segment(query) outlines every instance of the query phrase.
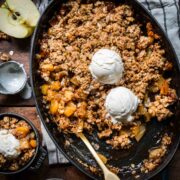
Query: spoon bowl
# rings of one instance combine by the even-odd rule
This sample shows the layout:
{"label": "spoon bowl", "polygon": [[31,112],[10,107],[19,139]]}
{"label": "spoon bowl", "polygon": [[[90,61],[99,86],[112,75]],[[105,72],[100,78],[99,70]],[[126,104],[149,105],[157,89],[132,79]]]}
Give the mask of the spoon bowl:
{"label": "spoon bowl", "polygon": [[120,178],[115,174],[108,169],[98,155],[92,146],[89,141],[85,136],[83,133],[79,133],[77,134],[80,139],[82,140],[93,156],[99,165],[103,172],[104,176],[104,180],[120,180]]}
{"label": "spoon bowl", "polygon": [[104,179],[107,180],[120,180],[120,178],[115,174],[108,170],[107,172],[104,172]]}

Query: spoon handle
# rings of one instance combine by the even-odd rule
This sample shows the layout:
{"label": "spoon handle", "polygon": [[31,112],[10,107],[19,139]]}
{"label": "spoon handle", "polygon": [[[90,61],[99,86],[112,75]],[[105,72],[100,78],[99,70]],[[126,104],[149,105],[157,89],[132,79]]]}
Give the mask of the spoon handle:
{"label": "spoon handle", "polygon": [[85,144],[89,150],[92,154],[93,156],[96,160],[99,165],[105,174],[107,171],[109,171],[105,165],[104,164],[102,160],[101,160],[96,152],[88,140],[84,135],[83,133],[78,133],[78,135]]}

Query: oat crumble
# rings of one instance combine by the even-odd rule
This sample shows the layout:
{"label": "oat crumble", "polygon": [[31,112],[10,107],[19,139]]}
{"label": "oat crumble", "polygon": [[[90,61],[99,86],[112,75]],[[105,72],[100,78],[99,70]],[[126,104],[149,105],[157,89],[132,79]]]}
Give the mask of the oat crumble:
{"label": "oat crumble", "polygon": [[20,142],[20,154],[15,158],[10,158],[10,159],[6,157],[2,154],[0,152],[0,170],[3,171],[16,171],[20,169],[26,165],[34,155],[37,144],[35,134],[30,125],[25,122],[25,121],[14,118],[15,117],[4,116],[3,119],[0,119],[0,129],[5,129],[7,130],[17,138]]}
{"label": "oat crumble", "polygon": [[[165,51],[161,45],[160,36],[154,32],[151,23],[146,23],[146,30],[144,31],[141,23],[136,21],[132,8],[129,5],[123,4],[116,5],[111,2],[97,1],[93,3],[89,2],[85,4],[78,1],[69,1],[62,5],[57,14],[49,21],[50,26],[47,31],[43,33],[42,37],[39,42],[40,52],[36,55],[36,59],[39,63],[39,73],[45,84],[41,85],[41,90],[43,97],[43,102],[47,109],[49,114],[53,115],[53,120],[57,125],[60,131],[67,133],[76,133],[84,131],[91,133],[94,129],[98,129],[98,137],[104,140],[115,149],[126,149],[131,147],[131,143],[134,138],[139,141],[145,132],[145,124],[155,117],[160,122],[173,114],[168,107],[174,103],[177,99],[175,90],[171,86],[171,78],[164,78],[164,72],[172,71],[172,63],[166,57]],[[106,96],[109,90],[118,86],[123,86],[128,88],[134,92],[142,102],[139,105],[138,111],[134,113],[135,121],[129,125],[128,130],[126,126],[120,123],[113,124],[107,114],[104,104]],[[107,48],[115,51],[121,55],[125,69],[123,78],[115,85],[103,85],[93,79],[88,68],[94,53],[101,48]],[[165,151],[160,154],[163,156]]]}
{"label": "oat crumble", "polygon": [[9,36],[6,34],[0,31],[0,40],[9,40]]}
{"label": "oat crumble", "polygon": [[11,59],[9,55],[9,54],[1,52],[0,53],[0,60],[3,61],[9,61]]}

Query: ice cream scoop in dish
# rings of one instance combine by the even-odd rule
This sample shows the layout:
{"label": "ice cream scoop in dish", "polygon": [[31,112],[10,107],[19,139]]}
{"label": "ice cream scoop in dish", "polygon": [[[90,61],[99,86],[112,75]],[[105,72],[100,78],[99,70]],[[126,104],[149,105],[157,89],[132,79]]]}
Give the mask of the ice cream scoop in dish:
{"label": "ice cream scoop in dish", "polygon": [[1,138],[0,145],[0,154],[3,154],[5,157],[10,158],[16,158],[20,153],[20,149],[19,151],[20,145],[20,141],[12,134],[5,129],[1,130],[0,131],[0,140]]}
{"label": "ice cream scoop in dish", "polygon": [[108,49],[100,49],[93,55],[91,63],[89,66],[90,71],[93,77],[98,81],[104,84],[114,84],[116,83],[122,78],[124,69],[123,63],[121,58],[119,54],[112,50]]}
{"label": "ice cream scoop in dish", "polygon": [[132,115],[136,110],[138,106],[139,102],[139,100],[137,96],[129,89],[124,87],[117,87],[115,88],[110,90],[110,91],[106,98],[105,105],[106,108],[108,112],[111,116],[112,118],[112,122],[116,123],[117,122],[119,121],[124,122],[130,122],[134,119]]}

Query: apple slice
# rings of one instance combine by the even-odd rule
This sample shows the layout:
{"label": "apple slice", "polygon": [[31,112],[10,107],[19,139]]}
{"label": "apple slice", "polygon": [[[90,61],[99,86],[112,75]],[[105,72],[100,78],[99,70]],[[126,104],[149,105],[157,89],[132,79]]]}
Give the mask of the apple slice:
{"label": "apple slice", "polygon": [[12,17],[12,11],[11,13],[8,9],[4,8],[0,8],[0,31],[1,31],[11,36],[18,38],[23,38],[27,37],[31,35],[33,31],[33,28],[31,27],[29,27],[24,24],[17,23]]}
{"label": "apple slice", "polygon": [[8,7],[12,12],[17,13],[18,13],[19,16],[22,17],[25,22],[28,26],[35,27],[37,24],[40,14],[33,2],[30,0],[6,0],[6,2],[8,6]]}

